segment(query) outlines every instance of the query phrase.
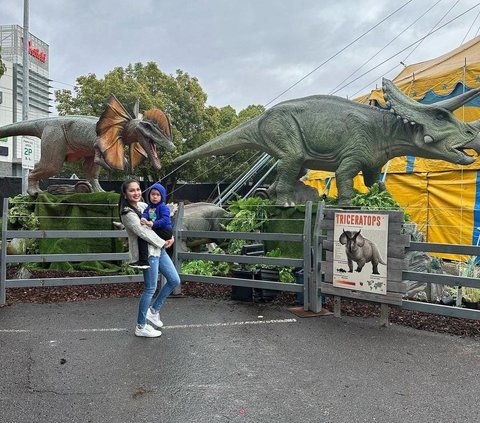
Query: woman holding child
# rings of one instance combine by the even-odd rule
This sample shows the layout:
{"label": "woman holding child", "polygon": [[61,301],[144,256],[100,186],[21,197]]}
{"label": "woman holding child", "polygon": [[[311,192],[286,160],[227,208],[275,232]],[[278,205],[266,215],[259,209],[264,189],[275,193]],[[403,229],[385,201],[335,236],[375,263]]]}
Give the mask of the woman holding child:
{"label": "woman holding child", "polygon": [[[171,246],[174,241],[173,237],[167,240],[160,238],[151,227],[155,224],[141,215],[148,206],[142,202],[142,193],[138,181],[131,179],[122,183],[119,205],[120,218],[127,232],[130,257],[131,262],[138,263],[140,259],[139,254],[139,239],[148,242],[148,265],[143,266],[144,290],[140,299],[135,335],[145,337],[158,337],[162,334],[159,329],[163,324],[160,319],[159,311],[166,299],[180,283],[180,278],[173,263],[164,249]],[[166,278],[166,282],[153,302],[153,296],[156,291],[159,271]],[[148,193],[150,203],[150,193],[158,190],[150,189]],[[164,187],[161,195],[165,196]],[[152,198],[158,197],[156,192]],[[160,199],[165,203],[165,198]]]}

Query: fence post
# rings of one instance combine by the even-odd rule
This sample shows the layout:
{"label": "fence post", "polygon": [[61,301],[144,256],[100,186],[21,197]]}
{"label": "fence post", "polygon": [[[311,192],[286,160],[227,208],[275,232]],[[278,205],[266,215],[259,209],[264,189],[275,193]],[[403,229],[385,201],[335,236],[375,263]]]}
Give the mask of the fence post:
{"label": "fence post", "polygon": [[3,200],[2,226],[1,241],[0,269],[0,305],[4,305],[6,302],[6,265],[7,245],[7,241],[6,232],[8,228],[8,197]]}
{"label": "fence post", "polygon": [[312,298],[314,298],[314,295],[312,295],[312,289],[311,285],[312,277],[311,246],[312,234],[311,226],[312,218],[312,202],[308,201],[306,204],[305,209],[304,228],[303,232],[304,252],[304,311],[312,309]]}
{"label": "fence post", "polygon": [[310,282],[312,286],[312,292],[314,296],[312,303],[313,306],[312,311],[316,313],[320,312],[322,308],[321,296],[319,293],[320,284],[322,281],[322,270],[321,265],[323,248],[322,247],[321,235],[320,230],[322,220],[323,222],[323,217],[325,202],[323,201],[318,203],[315,221],[313,237],[313,248],[314,252],[313,259],[313,267],[312,278]]}
{"label": "fence post", "polygon": [[[182,201],[179,205],[175,222],[173,230],[175,241],[173,245],[173,262],[178,273],[181,274],[181,262],[178,257],[178,252],[183,250],[182,246],[183,244],[182,235],[181,230],[183,229],[184,221],[183,223],[184,213],[184,204]],[[177,295],[181,294],[181,285],[175,289],[173,294]]]}

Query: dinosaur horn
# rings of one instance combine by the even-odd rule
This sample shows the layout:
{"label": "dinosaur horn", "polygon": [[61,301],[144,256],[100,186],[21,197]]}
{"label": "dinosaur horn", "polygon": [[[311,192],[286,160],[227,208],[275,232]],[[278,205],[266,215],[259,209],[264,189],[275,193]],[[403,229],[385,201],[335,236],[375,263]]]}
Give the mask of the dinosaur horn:
{"label": "dinosaur horn", "polygon": [[467,103],[471,100],[476,97],[480,94],[480,88],[476,88],[468,91],[462,94],[456,96],[452,98],[444,100],[434,103],[435,106],[446,109],[452,112]]}
{"label": "dinosaur horn", "polygon": [[420,112],[424,110],[427,106],[420,103],[410,98],[404,94],[396,87],[392,81],[383,78],[382,82],[384,94],[385,99],[391,107],[392,112],[406,119],[406,123],[412,119],[412,116],[414,116],[416,111]]}

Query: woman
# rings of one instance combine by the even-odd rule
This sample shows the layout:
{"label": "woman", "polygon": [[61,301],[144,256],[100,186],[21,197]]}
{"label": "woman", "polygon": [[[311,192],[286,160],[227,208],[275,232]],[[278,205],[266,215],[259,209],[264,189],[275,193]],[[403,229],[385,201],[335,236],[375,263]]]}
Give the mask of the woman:
{"label": "woman", "polygon": [[[144,290],[140,299],[135,335],[143,337],[159,337],[162,333],[158,328],[162,327],[159,312],[166,299],[180,283],[180,277],[165,249],[170,247],[175,239],[164,241],[148,226],[141,223],[141,215],[147,204],[142,202],[142,193],[138,181],[131,179],[122,183],[119,205],[120,218],[127,232],[130,257],[131,262],[138,262],[138,236],[148,242],[148,260],[150,268],[143,270],[144,282]],[[152,302],[153,296],[156,290],[159,271],[166,279],[166,283],[161,289],[156,299]]]}

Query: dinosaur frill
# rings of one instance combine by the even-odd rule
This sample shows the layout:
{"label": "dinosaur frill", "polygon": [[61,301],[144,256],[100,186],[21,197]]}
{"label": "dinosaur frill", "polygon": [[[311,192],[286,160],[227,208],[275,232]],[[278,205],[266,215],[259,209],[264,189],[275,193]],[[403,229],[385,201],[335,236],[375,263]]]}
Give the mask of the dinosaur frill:
{"label": "dinosaur frill", "polygon": [[[126,144],[125,140],[126,132],[125,134],[126,125],[133,119],[116,97],[112,94],[109,99],[106,107],[99,119],[96,126],[97,137],[96,146],[100,151],[105,161],[110,168],[120,170],[124,170],[125,165],[124,160],[124,148]],[[138,142],[130,143],[130,164],[131,170],[149,156]]]}

